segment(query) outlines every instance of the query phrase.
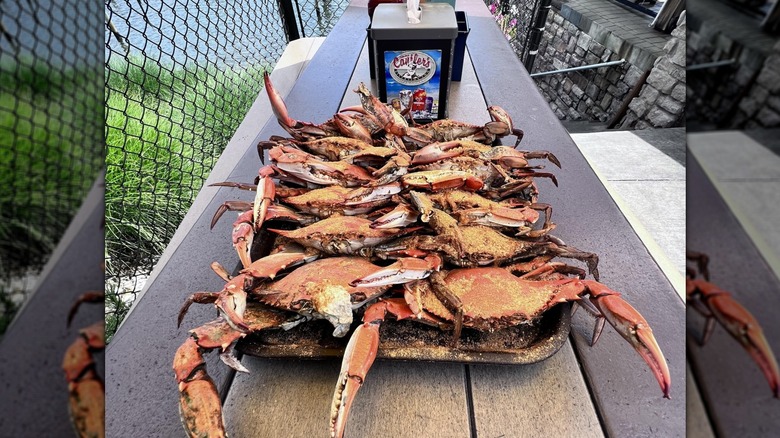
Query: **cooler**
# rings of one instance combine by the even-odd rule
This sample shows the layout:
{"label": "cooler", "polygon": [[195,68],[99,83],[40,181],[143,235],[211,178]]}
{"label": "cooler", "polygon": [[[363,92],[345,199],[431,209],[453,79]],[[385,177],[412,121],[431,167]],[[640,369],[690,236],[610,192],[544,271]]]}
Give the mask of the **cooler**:
{"label": "cooler", "polygon": [[405,109],[411,103],[412,118],[420,121],[441,119],[447,117],[447,100],[451,78],[453,48],[458,32],[458,25],[453,7],[444,3],[425,3],[420,5],[421,11],[420,24],[408,24],[407,7],[403,4],[379,4],[375,10],[370,30],[374,59],[372,63],[377,80],[379,97],[382,101],[393,104],[396,108]]}

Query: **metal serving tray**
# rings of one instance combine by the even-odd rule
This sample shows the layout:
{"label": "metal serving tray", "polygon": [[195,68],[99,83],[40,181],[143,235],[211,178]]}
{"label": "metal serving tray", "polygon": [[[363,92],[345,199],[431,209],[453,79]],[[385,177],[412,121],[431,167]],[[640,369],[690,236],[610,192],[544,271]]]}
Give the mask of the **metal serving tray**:
{"label": "metal serving tray", "polygon": [[[380,342],[377,357],[384,359],[476,363],[515,364],[528,364],[542,361],[557,352],[565,342],[570,331],[571,303],[562,303],[549,310],[537,321],[489,333],[465,328],[456,348],[451,347],[452,333],[414,321],[394,321],[391,316],[380,326]],[[301,324],[288,331],[273,329],[251,334],[239,341],[236,348],[242,353],[258,357],[273,358],[322,359],[342,356],[351,333],[341,339],[332,337],[333,327],[327,321],[319,320]],[[251,254],[254,260],[270,252],[274,238],[268,232],[262,231],[256,237]],[[362,312],[358,312],[353,328],[360,324]]]}

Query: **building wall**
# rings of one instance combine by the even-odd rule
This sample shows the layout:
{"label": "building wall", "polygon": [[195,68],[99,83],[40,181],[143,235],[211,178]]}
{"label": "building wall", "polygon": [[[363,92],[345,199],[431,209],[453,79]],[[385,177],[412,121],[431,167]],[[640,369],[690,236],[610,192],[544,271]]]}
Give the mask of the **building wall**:
{"label": "building wall", "polygon": [[685,27],[683,15],[681,28],[677,30],[660,57],[634,46],[564,4],[560,10],[552,9],[549,14],[533,72],[542,72],[623,59],[628,61],[621,65],[538,77],[536,81],[538,87],[560,120],[583,120],[597,122],[610,122],[618,113],[635,87],[641,86],[640,82],[647,71],[655,69],[649,76],[639,96],[633,99],[632,106],[622,114],[617,126],[627,129],[680,126],[684,123],[685,101]]}
{"label": "building wall", "polygon": [[627,112],[620,125],[621,129],[634,129],[663,128],[683,125],[686,99],[686,18],[684,12],[679,19],[676,27],[672,32],[672,37],[664,47],[664,54],[657,58],[649,75],[639,94],[631,100]]}
{"label": "building wall", "polygon": [[[584,120],[606,122],[617,112],[626,96],[643,74],[643,70],[628,61],[622,65],[539,77],[535,82],[560,120]],[[559,11],[550,10],[544,34],[534,66],[534,72],[543,72],[622,59],[620,54],[600,43],[587,33],[563,17]]]}
{"label": "building wall", "polygon": [[767,104],[774,84],[780,84],[780,79],[767,72],[760,76],[766,61],[770,70],[775,61],[768,63],[768,53],[757,45],[750,47],[728,35],[729,31],[720,27],[717,22],[711,23],[690,16],[687,37],[687,64],[690,66],[732,59],[734,63],[723,67],[695,70],[688,72],[687,91],[688,107],[686,116],[690,126],[697,128],[743,128],[749,126],[770,126],[776,118],[776,110]]}

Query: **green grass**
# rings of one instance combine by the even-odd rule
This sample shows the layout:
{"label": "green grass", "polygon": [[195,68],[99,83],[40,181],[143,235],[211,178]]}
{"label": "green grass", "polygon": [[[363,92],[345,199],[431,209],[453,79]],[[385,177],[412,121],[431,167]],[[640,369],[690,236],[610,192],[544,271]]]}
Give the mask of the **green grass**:
{"label": "green grass", "polygon": [[4,286],[0,286],[0,340],[11,323],[15,314],[19,307],[10,298],[10,291],[5,290]]}
{"label": "green grass", "polygon": [[[131,57],[128,61],[110,65],[106,72],[106,214],[107,276],[128,277],[136,273],[148,273],[169,241],[222,151],[244,117],[261,88],[263,67],[238,70],[195,67],[173,68],[162,66],[148,59]],[[117,314],[126,312],[122,304],[116,301]],[[115,326],[122,321],[120,317],[110,323]]]}
{"label": "green grass", "polygon": [[13,63],[7,62],[0,65],[0,146],[0,214],[0,275],[6,277],[37,269],[43,265],[81,203],[102,164],[102,134],[103,108],[101,100],[99,70],[63,68],[59,70],[33,59],[19,59]]}

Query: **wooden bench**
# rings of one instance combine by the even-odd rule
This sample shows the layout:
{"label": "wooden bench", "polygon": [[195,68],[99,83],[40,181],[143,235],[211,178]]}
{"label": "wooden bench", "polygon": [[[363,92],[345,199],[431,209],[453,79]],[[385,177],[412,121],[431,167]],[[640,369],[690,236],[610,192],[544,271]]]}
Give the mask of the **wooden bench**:
{"label": "wooden bench", "polygon": [[[542,199],[554,206],[557,235],[574,246],[600,254],[602,280],[625,296],[650,322],[672,370],[672,400],[665,400],[644,362],[618,334],[608,328],[595,348],[588,347],[594,320],[581,311],[574,317],[571,340],[552,358],[531,366],[509,366],[377,361],[357,399],[347,431],[349,436],[682,436],[685,432],[685,328],[683,303],[535,87],[481,1],[458,1],[456,9],[467,11],[471,28],[462,82],[451,85],[450,117],[475,123],[487,122],[487,105],[502,105],[525,131],[524,148],[553,150],[565,168],[557,172],[560,188],[541,182]],[[175,350],[186,338],[188,329],[214,318],[213,306],[194,306],[179,331],[174,322],[180,305],[189,293],[198,290],[219,290],[223,283],[207,268],[214,259],[226,264],[237,261],[228,240],[229,220],[209,232],[209,222],[216,207],[226,200],[249,196],[230,189],[204,188],[107,351],[106,429],[109,436],[183,436],[177,410],[177,393],[170,365]],[[223,394],[227,427],[232,436],[326,436],[330,403],[339,367],[338,361],[301,361],[242,358],[251,374],[233,376],[213,353],[208,357],[208,369]],[[354,1],[284,97],[294,118],[313,121],[326,121],[341,107],[358,102],[352,91],[360,81],[368,82],[368,64],[364,45],[368,20],[365,1]],[[208,181],[251,181],[260,164],[253,146],[257,140],[285,134],[271,115],[254,109],[265,101],[262,94],[239,130]]]}

